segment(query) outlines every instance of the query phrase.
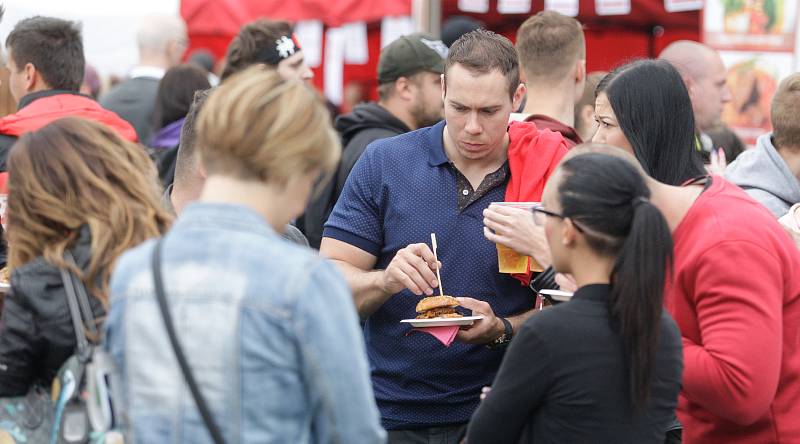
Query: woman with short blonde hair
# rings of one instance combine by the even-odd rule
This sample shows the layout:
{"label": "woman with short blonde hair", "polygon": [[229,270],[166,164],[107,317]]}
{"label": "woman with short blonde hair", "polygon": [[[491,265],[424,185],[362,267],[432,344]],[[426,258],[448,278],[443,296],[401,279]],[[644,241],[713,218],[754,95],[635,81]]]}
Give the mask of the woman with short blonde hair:
{"label": "woman with short blonde hair", "polygon": [[321,104],[316,96],[302,83],[285,80],[275,73],[268,72],[262,67],[252,67],[236,77],[237,81],[224,84],[210,96],[199,116],[197,142],[201,160],[209,176],[216,174],[236,176],[248,180],[254,179],[269,183],[284,184],[297,172],[306,173],[311,171],[330,172],[336,167],[341,151],[338,136],[329,123],[328,111]]}
{"label": "woman with short blonde hair", "polygon": [[[349,288],[335,267],[309,249],[285,241],[278,235],[290,221],[302,213],[320,177],[333,170],[340,155],[340,146],[327,111],[317,94],[298,81],[282,79],[276,72],[254,67],[230,77],[211,94],[199,116],[197,147],[207,177],[199,201],[185,207],[171,230],[157,243],[149,242],[124,254],[112,278],[111,291],[114,299],[107,324],[109,347],[118,365],[127,369],[122,389],[128,394],[125,405],[136,442],[193,441],[208,434],[230,443],[291,442],[295,443],[340,442],[376,443],[385,441],[370,383],[364,343]],[[152,308],[157,299],[174,315],[175,334],[171,335]],[[198,394],[178,389],[193,374]],[[179,347],[187,357],[180,366],[174,361]]]}

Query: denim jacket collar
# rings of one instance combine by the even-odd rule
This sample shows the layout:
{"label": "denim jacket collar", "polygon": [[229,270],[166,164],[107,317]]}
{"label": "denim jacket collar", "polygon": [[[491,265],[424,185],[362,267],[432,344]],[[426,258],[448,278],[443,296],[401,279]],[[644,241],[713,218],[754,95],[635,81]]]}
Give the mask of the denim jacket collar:
{"label": "denim jacket collar", "polygon": [[276,232],[259,213],[242,205],[222,203],[195,202],[188,205],[183,211],[175,223],[175,227],[186,228],[199,227],[246,232],[267,236],[277,236]]}

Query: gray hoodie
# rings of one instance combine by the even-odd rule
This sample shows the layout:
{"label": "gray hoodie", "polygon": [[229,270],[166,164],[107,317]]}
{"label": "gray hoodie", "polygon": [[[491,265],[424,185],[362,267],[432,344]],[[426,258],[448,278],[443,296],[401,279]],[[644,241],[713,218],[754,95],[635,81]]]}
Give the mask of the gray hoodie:
{"label": "gray hoodie", "polygon": [[752,197],[765,206],[778,218],[786,214],[793,204],[800,202],[800,181],[794,176],[773,145],[770,133],[758,138],[756,148],[744,152],[732,163],[728,167],[725,173],[726,178],[743,189]]}

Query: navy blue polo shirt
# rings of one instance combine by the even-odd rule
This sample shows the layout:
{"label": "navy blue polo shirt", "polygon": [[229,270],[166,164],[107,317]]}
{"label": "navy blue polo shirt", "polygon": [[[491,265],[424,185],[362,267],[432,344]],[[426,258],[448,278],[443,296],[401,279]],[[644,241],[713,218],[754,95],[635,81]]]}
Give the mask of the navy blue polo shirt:
{"label": "navy blue polo shirt", "polygon": [[[436,232],[443,287],[449,295],[471,297],[488,302],[498,316],[510,316],[533,309],[534,300],[530,290],[508,275],[498,273],[496,246],[484,237],[482,212],[492,201],[504,201],[505,185],[500,184],[460,212],[457,204],[456,173],[445,154],[443,144],[444,121],[434,126],[371,143],[354,167],[325,226],[324,235],[353,245],[377,257],[376,269],[385,269],[398,250],[414,243],[430,243],[430,234]],[[416,317],[415,307],[420,298],[409,291],[405,290],[394,295],[364,322],[364,332],[374,389],[384,427],[390,430],[451,424],[467,422],[478,405],[481,387],[491,384],[503,357],[503,351],[457,342],[446,348],[432,336],[420,333],[408,334],[410,327],[399,320]]]}

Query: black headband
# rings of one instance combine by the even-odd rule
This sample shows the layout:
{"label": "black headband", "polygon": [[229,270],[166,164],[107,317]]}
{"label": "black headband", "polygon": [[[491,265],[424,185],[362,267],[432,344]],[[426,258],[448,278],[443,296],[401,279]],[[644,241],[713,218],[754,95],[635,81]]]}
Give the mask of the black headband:
{"label": "black headband", "polygon": [[290,57],[302,49],[301,48],[294,34],[287,34],[275,40],[273,45],[268,45],[260,50],[256,55],[256,60],[269,65],[278,65],[281,61]]}

